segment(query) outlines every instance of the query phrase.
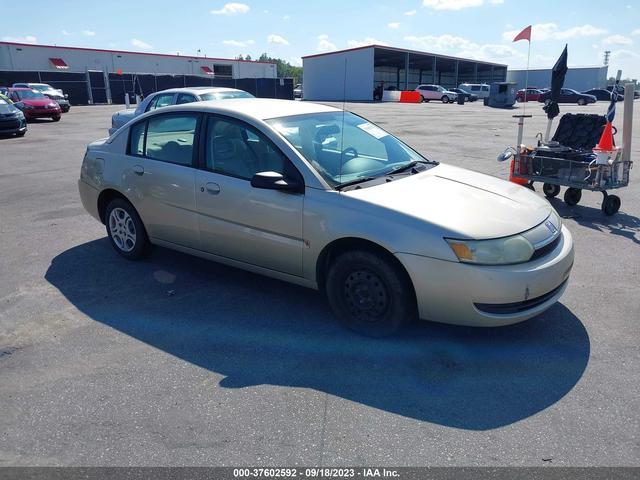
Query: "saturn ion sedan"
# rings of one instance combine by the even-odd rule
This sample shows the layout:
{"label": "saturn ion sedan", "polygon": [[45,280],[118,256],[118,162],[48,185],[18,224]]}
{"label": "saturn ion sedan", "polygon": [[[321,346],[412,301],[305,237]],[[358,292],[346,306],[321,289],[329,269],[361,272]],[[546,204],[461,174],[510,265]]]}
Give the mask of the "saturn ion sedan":
{"label": "saturn ion sedan", "polygon": [[474,326],[499,326],[526,320],[550,308],[565,291],[573,262],[573,238],[549,203],[526,188],[497,178],[429,160],[392,135],[360,116],[325,105],[281,100],[251,99],[193,103],[169,107],[142,115],[109,137],[87,146],[78,187],[84,208],[104,225],[112,245],[121,256],[134,260],[143,256],[152,243],[308,287],[324,291],[336,316],[352,329],[373,336],[389,335],[416,317],[433,321]]}

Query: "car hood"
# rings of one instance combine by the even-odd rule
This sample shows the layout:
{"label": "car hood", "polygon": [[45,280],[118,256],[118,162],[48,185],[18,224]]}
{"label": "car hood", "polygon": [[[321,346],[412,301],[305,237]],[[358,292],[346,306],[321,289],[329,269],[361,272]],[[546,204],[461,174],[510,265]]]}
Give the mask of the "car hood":
{"label": "car hood", "polygon": [[45,98],[43,99],[28,99],[20,100],[20,102],[27,105],[31,105],[36,107],[40,107],[48,105],[56,102],[49,98]]}
{"label": "car hood", "polygon": [[443,229],[443,235],[467,239],[485,239],[503,237],[523,232],[543,222],[551,214],[552,208],[548,202],[525,187],[487,175],[448,165],[441,164],[428,171],[374,186],[346,191],[344,194],[356,199],[424,221]]}

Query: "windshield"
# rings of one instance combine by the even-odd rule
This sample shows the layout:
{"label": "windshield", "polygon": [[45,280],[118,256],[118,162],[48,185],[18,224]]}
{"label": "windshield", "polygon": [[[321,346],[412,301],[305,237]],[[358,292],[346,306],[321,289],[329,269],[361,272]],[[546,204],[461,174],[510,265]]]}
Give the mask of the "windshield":
{"label": "windshield", "polygon": [[202,101],[215,100],[219,100],[239,98],[254,98],[254,96],[246,92],[242,91],[225,91],[221,92],[216,92],[201,94],[200,97]]}
{"label": "windshield", "polygon": [[337,111],[278,118],[267,120],[270,125],[286,138],[289,143],[300,152],[332,187],[364,178],[384,176],[414,162],[426,162],[425,158],[379,127],[352,113]]}
{"label": "windshield", "polygon": [[51,87],[49,85],[45,84],[32,84],[31,83],[30,88],[43,92],[41,91],[46,91],[51,90]]}
{"label": "windshield", "polygon": [[18,96],[18,98],[22,100],[25,99],[42,99],[46,98],[43,94],[37,91],[31,90],[17,90],[16,92]]}

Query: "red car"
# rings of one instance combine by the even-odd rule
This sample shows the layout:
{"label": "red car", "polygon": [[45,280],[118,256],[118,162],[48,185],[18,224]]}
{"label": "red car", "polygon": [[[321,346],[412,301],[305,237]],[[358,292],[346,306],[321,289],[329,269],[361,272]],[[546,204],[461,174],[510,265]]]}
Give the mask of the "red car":
{"label": "red car", "polygon": [[22,111],[27,120],[31,120],[37,118],[50,118],[54,121],[60,121],[62,112],[58,103],[50,99],[38,91],[26,88],[8,88],[9,97],[14,103],[16,107]]}
{"label": "red car", "polygon": [[[540,96],[543,92],[537,89],[531,88],[526,88],[526,101],[538,101]],[[516,95],[516,101],[521,102],[525,102],[525,89],[519,89]]]}

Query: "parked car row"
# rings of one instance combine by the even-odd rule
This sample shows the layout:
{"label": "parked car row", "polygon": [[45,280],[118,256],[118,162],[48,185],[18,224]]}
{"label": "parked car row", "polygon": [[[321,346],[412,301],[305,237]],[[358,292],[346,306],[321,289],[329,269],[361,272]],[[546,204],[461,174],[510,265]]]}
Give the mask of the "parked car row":
{"label": "parked car row", "polygon": [[[567,88],[562,88],[558,102],[561,103],[575,103],[579,105],[584,105],[593,103],[597,101],[610,101],[613,86],[610,86],[605,89],[591,89],[581,93],[573,89]],[[531,101],[545,102],[550,99],[550,89],[546,88],[541,88],[530,87],[518,90],[516,98],[518,102]],[[617,101],[624,101],[624,89],[619,89],[618,94]],[[640,92],[634,91],[634,98],[640,98]]]}
{"label": "parked car row", "polygon": [[489,86],[485,84],[462,84],[455,88],[446,88],[440,85],[420,85],[414,90],[420,94],[423,102],[428,102],[432,100],[441,101],[444,103],[452,103],[463,97],[464,101],[473,102],[481,98],[485,98],[489,93]]}

